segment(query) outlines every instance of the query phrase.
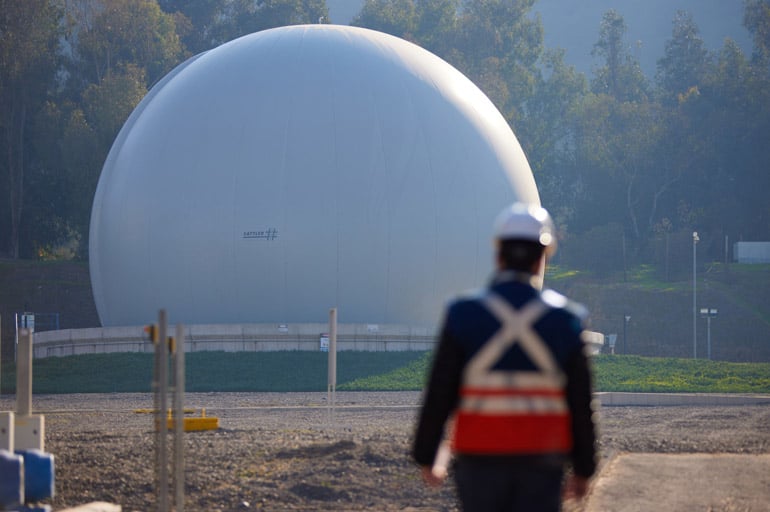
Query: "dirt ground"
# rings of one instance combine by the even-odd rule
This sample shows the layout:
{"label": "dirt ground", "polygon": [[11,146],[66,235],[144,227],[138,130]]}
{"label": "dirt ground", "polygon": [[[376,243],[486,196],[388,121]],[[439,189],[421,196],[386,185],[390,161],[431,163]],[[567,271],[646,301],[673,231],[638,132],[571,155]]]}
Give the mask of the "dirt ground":
{"label": "dirt ground", "polygon": [[[250,510],[295,511],[327,510],[344,511],[458,511],[451,482],[439,490],[426,489],[408,455],[420,394],[415,392],[373,393],[337,393],[334,410],[328,406],[326,393],[240,393],[188,394],[185,405],[199,415],[203,407],[207,415],[219,417],[220,429],[184,435],[186,511],[245,511]],[[46,450],[55,455],[56,497],[50,502],[54,510],[94,501],[119,503],[126,512],[156,510],[155,461],[155,440],[152,415],[136,411],[154,407],[151,394],[101,394],[97,395],[36,395],[33,399],[34,412],[45,414]],[[770,454],[770,406],[670,407],[603,407],[599,415],[601,456],[604,463],[624,453],[733,454]],[[0,410],[14,410],[12,396],[0,396]],[[569,512],[582,510],[581,504],[571,503],[564,508]]]}

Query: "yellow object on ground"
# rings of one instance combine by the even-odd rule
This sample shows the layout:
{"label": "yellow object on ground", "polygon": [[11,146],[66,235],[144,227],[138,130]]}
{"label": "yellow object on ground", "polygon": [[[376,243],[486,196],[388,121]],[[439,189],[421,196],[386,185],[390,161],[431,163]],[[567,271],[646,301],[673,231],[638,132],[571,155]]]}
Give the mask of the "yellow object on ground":
{"label": "yellow object on ground", "polygon": [[[149,408],[142,408],[138,409],[134,409],[133,413],[142,414],[153,414],[157,412],[157,409]],[[191,414],[195,412],[195,409],[191,408],[184,408],[183,410],[184,414]],[[168,408],[168,413],[171,414],[172,410]]]}
{"label": "yellow object on ground", "polygon": [[[194,417],[190,418],[184,418],[184,432],[195,431],[213,430],[219,428],[219,421],[218,417]],[[174,428],[174,418],[167,418],[167,425],[170,430]]]}
{"label": "yellow object on ground", "polygon": [[[184,418],[183,428],[185,432],[194,431],[201,431],[219,429],[219,421],[218,417],[206,417],[206,408],[201,408],[201,417],[196,417]],[[167,428],[173,431],[175,423],[170,410],[167,419]]]}

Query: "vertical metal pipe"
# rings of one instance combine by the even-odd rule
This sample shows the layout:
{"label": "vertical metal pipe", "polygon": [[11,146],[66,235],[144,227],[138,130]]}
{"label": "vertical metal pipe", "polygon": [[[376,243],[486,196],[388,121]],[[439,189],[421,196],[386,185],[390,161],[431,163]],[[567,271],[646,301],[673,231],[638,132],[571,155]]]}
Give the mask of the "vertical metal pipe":
{"label": "vertical metal pipe", "polygon": [[329,329],[330,335],[329,340],[328,363],[328,382],[327,389],[328,397],[327,402],[333,407],[335,406],[336,398],[336,352],[337,330],[337,308],[331,308],[329,312]]}
{"label": "vertical metal pipe", "polygon": [[184,407],[185,377],[184,328],[182,324],[177,324],[175,334],[174,375],[175,381],[174,386],[175,390],[174,419],[174,500],[176,512],[184,512]]}
{"label": "vertical metal pipe", "polygon": [[159,395],[158,422],[158,511],[165,512],[169,511],[168,494],[169,487],[168,480],[168,447],[167,443],[168,427],[167,423],[168,411],[168,351],[167,318],[166,311],[162,308],[159,312],[158,333],[158,341],[156,353],[158,362],[158,391]]}
{"label": "vertical metal pipe", "polygon": [[19,332],[18,353],[16,365],[17,369],[16,392],[16,414],[19,416],[29,416],[32,411],[32,350],[33,336],[31,330],[23,327]]}
{"label": "vertical metal pipe", "polygon": [[623,355],[629,354],[628,353],[626,349],[626,331],[628,328],[628,315],[623,315]]}
{"label": "vertical metal pipe", "polygon": [[707,359],[711,361],[711,332],[710,328],[711,318],[711,314],[709,310],[709,314],[707,317]]}
{"label": "vertical metal pipe", "polygon": [[693,358],[697,360],[697,302],[696,298],[697,294],[696,265],[696,245],[698,240],[698,236],[697,232],[693,232]]}
{"label": "vertical metal pipe", "polygon": [[18,354],[19,331],[19,322],[18,313],[14,313],[14,327],[15,325],[14,332],[14,362],[18,361],[17,360]]}

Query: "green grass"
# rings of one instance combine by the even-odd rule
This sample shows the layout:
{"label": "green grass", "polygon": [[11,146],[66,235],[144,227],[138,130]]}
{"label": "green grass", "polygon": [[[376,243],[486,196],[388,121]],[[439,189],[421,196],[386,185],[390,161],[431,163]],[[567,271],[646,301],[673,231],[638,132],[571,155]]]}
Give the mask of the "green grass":
{"label": "green grass", "polygon": [[[770,393],[770,363],[735,363],[701,360],[601,355],[593,359],[597,391],[708,393]],[[186,390],[192,392],[257,391],[324,391],[327,387],[327,354],[319,352],[197,352],[186,355]],[[150,354],[123,353],[87,355],[35,360],[33,370],[33,392],[40,393],[150,392],[154,357]],[[424,384],[431,359],[430,352],[339,352],[337,358],[337,390],[381,391],[420,390]],[[0,393],[15,393],[15,369],[12,363],[3,363]]]}
{"label": "green grass", "polygon": [[595,358],[595,379],[597,391],[666,392],[739,393],[770,393],[770,363],[736,363],[702,360],[666,358],[653,358],[634,356],[615,356],[603,355]]}
{"label": "green grass", "polygon": [[577,269],[565,268],[558,265],[552,264],[547,267],[545,273],[545,280],[549,282],[557,282],[563,280],[577,278],[583,273]]}
{"label": "green grass", "polygon": [[[186,354],[186,391],[310,391],[327,389],[328,356],[325,352],[198,352]],[[153,354],[119,353],[44,358],[33,362],[33,393],[43,393],[150,392],[153,372]],[[413,352],[340,352],[337,356],[337,381],[338,385],[406,367],[424,354]],[[15,368],[13,363],[3,363],[0,384],[0,393],[15,393]],[[394,384],[394,389],[403,389]]]}

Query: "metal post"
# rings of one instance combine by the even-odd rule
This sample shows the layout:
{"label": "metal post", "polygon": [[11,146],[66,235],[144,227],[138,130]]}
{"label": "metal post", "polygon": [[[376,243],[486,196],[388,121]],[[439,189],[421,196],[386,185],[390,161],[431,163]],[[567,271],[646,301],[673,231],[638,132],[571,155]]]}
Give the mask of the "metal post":
{"label": "metal post", "polygon": [[337,329],[337,308],[331,308],[329,312],[329,332],[328,371],[327,394],[327,402],[331,408],[332,413],[334,410],[336,399],[336,351]]}
{"label": "metal post", "polygon": [[14,313],[14,326],[15,324],[14,333],[14,364],[17,360],[18,354],[19,328],[19,324],[18,313]]}
{"label": "metal post", "polygon": [[168,448],[167,443],[168,427],[167,423],[168,405],[168,357],[167,316],[165,310],[161,309],[159,313],[158,332],[158,342],[156,346],[156,356],[158,368],[158,408],[157,413],[158,451],[157,456],[158,478],[158,512],[165,512],[169,511],[168,496],[169,487],[168,480]]}
{"label": "metal post", "polygon": [[710,327],[711,319],[717,316],[718,312],[717,308],[701,308],[700,310],[701,316],[705,317],[707,321],[707,356],[710,361],[711,359],[711,340]]}
{"label": "metal post", "polygon": [[693,358],[697,359],[697,298],[696,262],[696,245],[699,240],[697,231],[694,231],[692,235],[693,239]]}
{"label": "metal post", "polygon": [[18,357],[16,365],[17,370],[16,391],[16,415],[22,417],[31,415],[32,409],[32,350],[33,336],[31,331],[26,328],[21,328],[19,332]]}
{"label": "metal post", "polygon": [[184,403],[185,379],[184,326],[177,323],[174,348],[174,387],[175,391],[174,418],[174,498],[176,512],[184,512]]}
{"label": "metal post", "polygon": [[629,315],[624,315],[624,320],[623,341],[623,351],[624,355],[627,354],[627,343],[626,345],[627,337],[627,325],[630,320],[631,316]]}
{"label": "metal post", "polygon": [[711,341],[710,328],[711,318],[710,314],[707,318],[707,356],[708,360],[711,360]]}

